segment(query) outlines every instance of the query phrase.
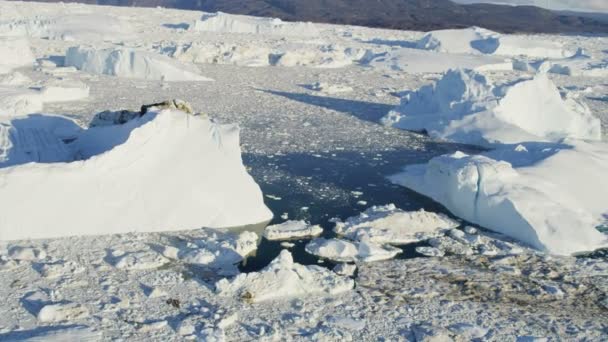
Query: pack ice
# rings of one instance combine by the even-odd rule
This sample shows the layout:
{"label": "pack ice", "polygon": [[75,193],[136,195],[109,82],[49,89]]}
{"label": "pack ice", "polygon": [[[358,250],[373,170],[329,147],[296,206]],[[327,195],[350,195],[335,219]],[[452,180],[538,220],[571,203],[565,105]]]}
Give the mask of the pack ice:
{"label": "pack ice", "polygon": [[528,141],[557,142],[565,138],[574,138],[594,140],[601,140],[601,127],[600,120],[592,115],[588,107],[573,98],[562,98],[558,89],[545,74],[539,74],[530,80],[526,79],[500,85],[493,84],[485,75],[475,71],[458,69],[447,71],[440,80],[435,83],[405,94],[399,106],[382,119],[383,123],[399,128],[417,131],[425,131],[432,137],[464,143],[487,145],[498,143],[516,143]]}
{"label": "pack ice", "polygon": [[13,119],[0,126],[0,206],[4,208],[0,228],[0,240],[10,240],[66,236],[194,229],[202,227],[222,228],[268,221],[273,215],[264,204],[260,189],[246,171],[241,161],[239,141],[239,130],[236,126],[215,124],[203,116],[195,116],[176,110],[167,109],[151,111],[124,124],[83,129],[67,118],[56,116],[32,115]]}

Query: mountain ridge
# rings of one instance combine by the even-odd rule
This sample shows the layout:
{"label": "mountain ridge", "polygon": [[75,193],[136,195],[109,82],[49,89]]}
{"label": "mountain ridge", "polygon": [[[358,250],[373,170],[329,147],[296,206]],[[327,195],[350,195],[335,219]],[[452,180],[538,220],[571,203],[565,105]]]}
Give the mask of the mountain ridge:
{"label": "mountain ridge", "polygon": [[[608,33],[608,19],[601,16],[591,16],[574,12],[557,12],[532,6],[514,6],[487,4],[471,4],[467,5],[457,4],[448,0],[269,0],[88,0],[66,0],[61,2],[74,2],[103,5],[145,7],[161,7],[210,12],[222,11],[228,13],[258,16],[275,17],[288,21],[308,21],[324,23],[365,26],[370,27],[421,31],[478,26],[504,33],[583,33],[604,34]],[[56,0],[37,0],[41,2],[60,2]]]}

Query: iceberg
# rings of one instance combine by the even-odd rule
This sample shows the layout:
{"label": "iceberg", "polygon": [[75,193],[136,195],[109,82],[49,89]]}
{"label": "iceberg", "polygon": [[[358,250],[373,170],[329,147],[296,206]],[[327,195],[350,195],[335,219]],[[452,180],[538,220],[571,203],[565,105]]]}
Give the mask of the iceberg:
{"label": "iceberg", "polygon": [[540,74],[532,79],[518,80],[512,83],[495,85],[481,73],[475,71],[457,69],[448,71],[438,82],[407,93],[402,97],[401,104],[381,120],[384,124],[407,130],[424,131],[435,138],[470,144],[489,145],[500,143],[512,144],[529,141],[558,142],[565,138],[573,138],[595,140],[601,140],[601,121],[593,115],[587,106],[573,98],[562,98],[558,89],[545,74]]}
{"label": "iceberg", "polygon": [[222,125],[214,123],[204,116],[195,116],[176,110],[150,110],[144,115],[121,125],[106,126],[83,129],[69,119],[56,116],[32,115],[13,119],[0,127],[0,206],[4,208],[0,228],[0,240],[11,240],[136,232],[147,232],[194,229],[203,227],[222,228],[265,222],[272,218],[272,213],[264,204],[261,189],[246,171],[241,159],[238,127],[234,125]]}
{"label": "iceberg", "polygon": [[485,155],[472,156],[459,152],[434,158],[427,164],[408,166],[400,173],[389,177],[394,183],[402,185],[431,198],[443,205],[455,215],[474,223],[519,240],[539,250],[555,254],[565,255],[592,250],[608,245],[608,236],[599,232],[596,227],[606,220],[608,212],[605,197],[608,192],[608,182],[604,180],[608,167],[608,145],[600,142],[567,141],[571,144],[551,148],[550,144],[534,145],[500,148]]}

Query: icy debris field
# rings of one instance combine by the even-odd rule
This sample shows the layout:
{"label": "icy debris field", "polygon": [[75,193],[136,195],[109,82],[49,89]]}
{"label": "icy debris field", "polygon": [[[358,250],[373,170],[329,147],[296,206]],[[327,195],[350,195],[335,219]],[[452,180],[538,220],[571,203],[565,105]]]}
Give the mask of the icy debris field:
{"label": "icy debris field", "polygon": [[[0,208],[0,274],[0,340],[176,340],[461,341],[608,340],[608,261],[605,248],[607,241],[608,148],[604,142],[608,128],[608,38],[595,36],[507,35],[476,28],[425,33],[279,21],[275,19],[161,9],[124,8],[0,1]],[[157,108],[141,106],[179,98]]]}

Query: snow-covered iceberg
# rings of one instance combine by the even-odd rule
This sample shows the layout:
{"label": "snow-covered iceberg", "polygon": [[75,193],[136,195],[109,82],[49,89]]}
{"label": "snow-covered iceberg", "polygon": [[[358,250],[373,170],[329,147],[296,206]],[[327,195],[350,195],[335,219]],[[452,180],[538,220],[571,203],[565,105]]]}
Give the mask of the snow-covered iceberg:
{"label": "snow-covered iceberg", "polygon": [[450,29],[433,31],[429,32],[418,41],[415,46],[420,49],[455,54],[489,54],[507,56],[518,56],[522,55],[530,57],[543,58],[566,58],[572,56],[574,52],[566,48],[560,43],[527,36],[508,35],[504,35],[485,29],[477,27],[462,29]]}
{"label": "snow-covered iceberg", "polygon": [[604,180],[608,169],[608,145],[600,142],[586,142],[571,140],[568,145],[536,144],[503,147],[484,155],[471,156],[460,152],[434,158],[427,164],[406,167],[402,173],[389,177],[393,182],[410,188],[439,202],[456,215],[469,221],[520,240],[540,250],[556,254],[568,254],[595,249],[608,244],[608,237],[596,229],[607,217],[606,195],[608,191],[608,181]]}
{"label": "snow-covered iceberg", "polygon": [[596,140],[601,140],[601,127],[600,120],[592,115],[588,107],[572,98],[563,98],[557,88],[546,74],[540,74],[530,80],[525,79],[502,85],[495,85],[482,74],[471,70],[459,70],[449,70],[438,82],[408,93],[403,97],[399,106],[382,119],[383,123],[399,128],[417,131],[425,131],[433,137],[457,142],[487,145],[497,143],[516,143],[528,141],[557,142],[565,138],[574,138]]}
{"label": "snow-covered iceberg", "polygon": [[71,66],[83,71],[95,74],[103,74],[126,78],[133,78],[150,80],[173,81],[210,81],[212,80],[201,75],[196,67],[156,53],[126,48],[116,48],[98,49],[90,47],[78,46],[68,48],[66,53],[65,62],[65,66]]}
{"label": "snow-covered iceberg", "polygon": [[232,33],[259,34],[266,35],[314,37],[318,35],[319,31],[313,23],[307,22],[285,22],[277,18],[268,18],[237,15],[218,12],[216,13],[206,13],[191,26],[191,30],[196,31]]}
{"label": "snow-covered iceberg", "polygon": [[260,272],[241,274],[232,280],[224,279],[216,283],[216,291],[223,296],[238,296],[244,300],[251,302],[260,302],[292,297],[318,295],[336,295],[351,290],[354,286],[354,281],[347,277],[340,276],[325,268],[315,265],[305,266],[294,262],[291,254],[286,250],[282,250],[278,257]]}
{"label": "snow-covered iceberg", "polygon": [[95,127],[83,130],[71,120],[63,117],[35,115],[17,118],[0,126],[0,206],[4,208],[0,225],[0,240],[8,240],[133,232],[195,229],[201,227],[222,228],[262,222],[271,219],[272,214],[264,204],[260,188],[247,173],[241,159],[238,126],[215,124],[203,116],[195,116],[174,110],[150,111],[122,125]]}

